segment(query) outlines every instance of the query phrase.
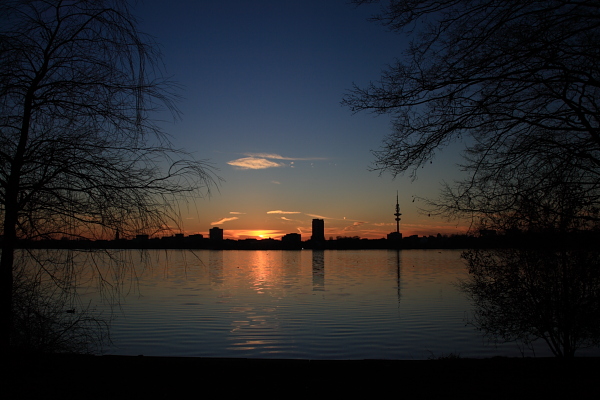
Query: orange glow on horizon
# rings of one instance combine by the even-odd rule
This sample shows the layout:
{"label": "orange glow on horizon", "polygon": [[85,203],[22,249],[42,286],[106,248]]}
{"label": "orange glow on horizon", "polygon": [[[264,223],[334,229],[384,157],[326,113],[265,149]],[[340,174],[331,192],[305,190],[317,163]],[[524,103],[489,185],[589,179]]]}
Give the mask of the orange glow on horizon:
{"label": "orange glow on horizon", "polygon": [[[410,226],[401,227],[400,231],[405,238],[414,235],[421,237],[440,234],[449,236],[457,234],[465,234],[470,229],[466,226],[422,225],[412,225]],[[271,239],[280,240],[285,234],[294,233],[293,230],[287,231],[272,229],[258,229],[254,230],[246,229],[228,229],[224,228],[224,239],[240,240],[251,239],[261,240],[266,239]],[[386,238],[388,234],[394,231],[394,229],[385,229],[389,227],[375,227],[370,229],[365,226],[363,229],[358,229],[350,231],[334,228],[326,229],[325,234],[326,241],[330,238],[336,239],[338,236],[345,237],[350,237],[357,236],[364,239],[379,239]],[[310,230],[301,232],[302,241],[310,240],[312,233]],[[208,232],[192,232],[190,231],[185,234],[203,233],[204,237],[209,237]]]}
{"label": "orange glow on horizon", "polygon": [[258,239],[258,240],[271,238],[272,239],[280,239],[285,233],[279,230],[230,230],[224,229],[224,238],[227,239],[241,240],[248,239]]}

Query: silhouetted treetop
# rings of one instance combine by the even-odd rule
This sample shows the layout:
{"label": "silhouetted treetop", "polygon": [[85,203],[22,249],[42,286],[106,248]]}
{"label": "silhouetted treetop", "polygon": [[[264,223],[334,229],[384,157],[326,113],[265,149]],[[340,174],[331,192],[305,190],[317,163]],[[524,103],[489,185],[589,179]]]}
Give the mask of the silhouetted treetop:
{"label": "silhouetted treetop", "polygon": [[[596,169],[600,164],[600,130],[598,97],[600,92],[600,4],[595,1],[568,1],[564,0],[534,1],[483,0],[479,1],[390,0],[383,2],[381,13],[373,18],[392,30],[409,35],[412,39],[410,46],[399,60],[384,71],[380,80],[365,88],[355,87],[343,101],[354,111],[368,110],[378,113],[390,113],[393,117],[394,127],[381,149],[375,152],[376,161],[373,169],[390,171],[393,175],[417,168],[434,157],[436,150],[458,139],[463,139],[480,160],[489,152],[503,152],[505,162],[517,164],[534,152],[559,149],[563,154],[589,160]],[[358,4],[375,2],[357,0]]]}

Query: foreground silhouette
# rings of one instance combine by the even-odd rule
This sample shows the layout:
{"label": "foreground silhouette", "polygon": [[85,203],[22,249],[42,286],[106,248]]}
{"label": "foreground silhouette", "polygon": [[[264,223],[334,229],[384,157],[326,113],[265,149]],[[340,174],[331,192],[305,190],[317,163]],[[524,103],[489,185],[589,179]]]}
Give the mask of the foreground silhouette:
{"label": "foreground silhouette", "polygon": [[[162,74],[160,58],[152,39],[137,31],[135,18],[130,14],[127,2],[117,0],[73,1],[9,0],[0,2],[0,33],[2,50],[0,56],[0,213],[2,219],[0,269],[0,350],[7,351],[13,326],[12,316],[13,268],[23,253],[14,253],[19,240],[55,237],[105,237],[107,231],[131,235],[144,231],[156,232],[177,223],[177,200],[184,196],[202,196],[205,189],[212,184],[212,176],[204,163],[192,159],[185,153],[171,147],[168,140],[150,117],[151,112],[162,107],[177,115],[170,83]],[[49,275],[63,285],[69,272],[53,268]]]}
{"label": "foreground silhouette", "polygon": [[586,245],[566,248],[558,244],[554,247],[546,245],[505,249],[470,250],[462,254],[468,264],[470,279],[462,284],[462,288],[474,302],[475,310],[471,323],[493,340],[499,342],[517,342],[528,348],[537,340],[543,340],[557,357],[572,358],[577,349],[600,345],[600,252],[592,250]]}

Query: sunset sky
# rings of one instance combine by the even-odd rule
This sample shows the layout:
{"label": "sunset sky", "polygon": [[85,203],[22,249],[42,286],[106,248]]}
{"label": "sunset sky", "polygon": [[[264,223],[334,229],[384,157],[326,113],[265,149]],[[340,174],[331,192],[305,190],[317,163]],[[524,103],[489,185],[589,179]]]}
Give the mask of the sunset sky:
{"label": "sunset sky", "polygon": [[354,115],[339,103],[354,83],[361,87],[379,79],[382,69],[402,54],[408,40],[366,19],[378,10],[378,5],[357,7],[344,0],[232,0],[174,1],[139,0],[132,11],[139,19],[141,30],[153,36],[161,46],[167,73],[182,87],[179,107],[182,112],[181,121],[163,124],[174,145],[212,163],[223,180],[210,196],[182,205],[184,234],[207,233],[214,225],[222,228],[227,238],[268,237],[278,238],[287,233],[301,233],[304,241],[310,238],[312,218],[325,218],[326,237],[353,236],[379,239],[395,229],[394,212],[397,190],[402,214],[401,230],[404,235],[452,234],[465,232],[464,223],[436,218],[418,212],[425,204],[413,198],[436,196],[443,181],[451,181],[459,177],[459,144],[447,149],[425,168],[420,170],[416,182],[405,176],[394,177],[369,170],[374,160],[372,152],[380,147],[382,140],[391,130],[389,117],[363,113]]}

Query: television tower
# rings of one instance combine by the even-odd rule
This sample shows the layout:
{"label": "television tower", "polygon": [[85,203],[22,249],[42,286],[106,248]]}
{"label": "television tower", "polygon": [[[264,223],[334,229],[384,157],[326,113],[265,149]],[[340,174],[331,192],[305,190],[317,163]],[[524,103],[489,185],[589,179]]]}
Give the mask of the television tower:
{"label": "television tower", "polygon": [[397,195],[396,210],[395,214],[394,214],[396,218],[395,217],[396,225],[396,233],[400,233],[399,228],[399,223],[401,219],[400,217],[402,214],[400,213],[400,209],[398,199],[398,192],[397,190]]}

